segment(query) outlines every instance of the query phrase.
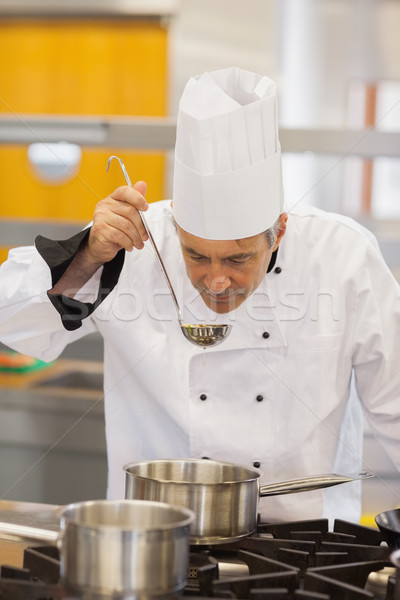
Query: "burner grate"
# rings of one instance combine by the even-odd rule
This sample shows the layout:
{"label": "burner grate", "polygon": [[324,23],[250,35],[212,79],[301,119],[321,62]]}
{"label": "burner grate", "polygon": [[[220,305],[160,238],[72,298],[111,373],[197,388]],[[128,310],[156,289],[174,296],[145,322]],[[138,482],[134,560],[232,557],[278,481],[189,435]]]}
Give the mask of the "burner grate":
{"label": "burner grate", "polygon": [[50,546],[40,546],[42,547],[28,548],[24,551],[23,567],[31,573],[34,574],[34,578],[44,583],[54,585],[58,583],[60,578],[60,566],[59,553],[56,547]]}
{"label": "burner grate", "polygon": [[[278,523],[260,523],[255,534],[238,541],[217,546],[191,547],[187,585],[181,596],[202,599],[210,597],[249,600],[399,600],[389,550],[382,540],[380,532],[360,525],[340,520],[335,521],[333,531],[329,531],[327,519]],[[26,548],[22,568],[18,569],[4,565],[0,572],[0,600],[71,600],[60,582],[60,563],[57,549],[52,546]]]}

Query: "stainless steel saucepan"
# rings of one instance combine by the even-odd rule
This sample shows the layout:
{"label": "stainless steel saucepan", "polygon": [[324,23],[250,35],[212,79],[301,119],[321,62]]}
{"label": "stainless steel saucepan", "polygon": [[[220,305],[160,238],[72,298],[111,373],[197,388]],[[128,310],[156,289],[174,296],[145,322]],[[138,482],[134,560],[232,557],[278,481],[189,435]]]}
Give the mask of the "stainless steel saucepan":
{"label": "stainless steel saucepan", "polygon": [[60,532],[0,522],[0,537],[17,540],[40,542],[58,546],[60,553],[61,578],[66,588],[73,593],[99,597],[133,597],[139,599],[170,594],[182,590],[186,582],[189,546],[189,528],[194,516],[189,509],[156,502],[133,500],[97,500],[72,504],[60,509]]}
{"label": "stainless steel saucepan", "polygon": [[176,459],[133,462],[124,466],[125,474],[125,498],[167,502],[189,508],[196,514],[190,529],[190,544],[217,544],[235,540],[249,535],[256,529],[259,497],[299,492],[319,489],[374,476],[368,473],[344,476],[332,474],[327,474],[260,486],[259,479],[261,474],[258,470],[234,464],[202,459]]}

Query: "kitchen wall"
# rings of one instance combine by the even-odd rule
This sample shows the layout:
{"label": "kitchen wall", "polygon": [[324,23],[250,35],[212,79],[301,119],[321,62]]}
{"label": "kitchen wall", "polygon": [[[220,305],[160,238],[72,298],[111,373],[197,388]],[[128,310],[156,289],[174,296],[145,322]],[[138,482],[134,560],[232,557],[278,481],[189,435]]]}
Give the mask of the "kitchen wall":
{"label": "kitchen wall", "polygon": [[[72,18],[43,17],[34,19],[1,18],[0,4],[0,54],[3,63],[0,72],[0,116],[20,115],[22,121],[26,115],[78,115],[85,116],[112,115],[165,116],[167,108],[167,58],[168,30],[161,21],[150,18],[129,18],[99,19],[96,23],[84,16]],[[85,147],[78,150],[77,159],[67,163],[70,168],[56,176],[56,170],[50,171],[51,165],[43,166],[54,158],[54,153],[62,151],[57,145],[45,154],[47,148],[39,138],[30,146],[16,144],[0,145],[0,214],[3,219],[45,221],[54,220],[80,224],[90,221],[95,203],[122,182],[120,170],[113,167],[106,171],[109,149]],[[154,200],[163,195],[164,157],[162,153],[147,153],[125,148],[124,159],[128,172],[138,172],[149,182],[149,199]],[[15,201],[15,184],[18,180],[18,202]],[[63,151],[63,159],[67,162],[67,147]]]}

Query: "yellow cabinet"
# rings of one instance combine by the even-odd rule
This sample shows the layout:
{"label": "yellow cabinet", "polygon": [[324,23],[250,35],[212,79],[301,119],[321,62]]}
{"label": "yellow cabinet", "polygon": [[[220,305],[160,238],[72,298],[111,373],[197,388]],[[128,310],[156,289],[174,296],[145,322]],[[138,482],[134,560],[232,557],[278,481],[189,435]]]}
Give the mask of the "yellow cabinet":
{"label": "yellow cabinet", "polygon": [[[105,20],[5,20],[0,21],[0,113],[16,115],[23,121],[25,115],[95,115],[162,116],[166,115],[167,81],[167,31],[158,20],[113,19]],[[39,179],[29,164],[26,146],[0,146],[0,218],[76,221],[83,222],[90,220],[96,202],[124,182],[121,170],[114,167],[106,174],[107,157],[113,153],[118,153],[124,161],[132,181],[142,179],[148,182],[148,201],[158,200],[163,196],[164,154],[113,148],[82,148],[82,157],[78,174],[66,182],[48,184]]]}

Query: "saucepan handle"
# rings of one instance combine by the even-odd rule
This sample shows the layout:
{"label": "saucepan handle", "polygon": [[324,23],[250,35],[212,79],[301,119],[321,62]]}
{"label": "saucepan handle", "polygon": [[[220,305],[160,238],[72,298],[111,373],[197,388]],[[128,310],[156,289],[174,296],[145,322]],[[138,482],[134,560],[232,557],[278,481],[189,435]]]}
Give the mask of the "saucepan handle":
{"label": "saucepan handle", "polygon": [[40,528],[12,523],[0,522],[0,538],[16,541],[36,542],[45,543],[51,545],[57,545],[60,535],[58,531],[49,530]]}
{"label": "saucepan handle", "polygon": [[316,490],[344,483],[370,478],[376,476],[372,473],[362,472],[357,474],[344,475],[332,474],[324,474],[276,483],[268,484],[260,486],[259,496],[269,496],[280,495],[301,492]]}

